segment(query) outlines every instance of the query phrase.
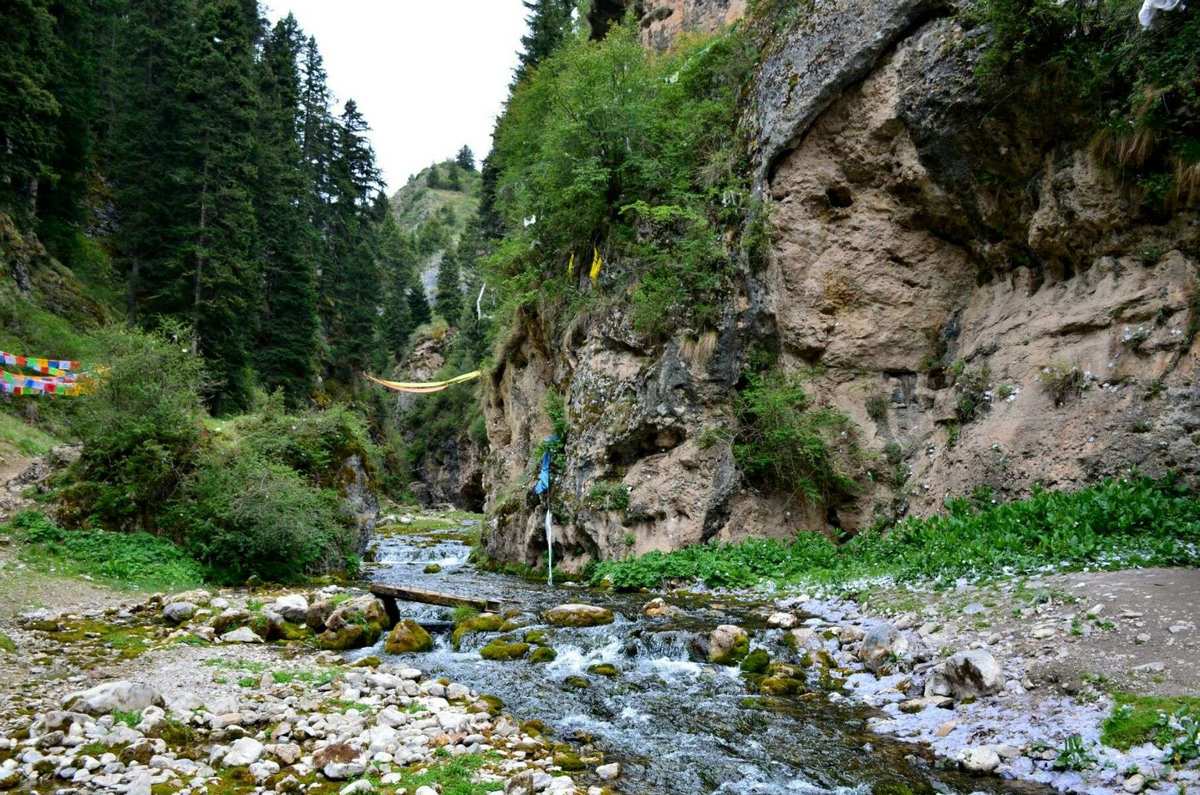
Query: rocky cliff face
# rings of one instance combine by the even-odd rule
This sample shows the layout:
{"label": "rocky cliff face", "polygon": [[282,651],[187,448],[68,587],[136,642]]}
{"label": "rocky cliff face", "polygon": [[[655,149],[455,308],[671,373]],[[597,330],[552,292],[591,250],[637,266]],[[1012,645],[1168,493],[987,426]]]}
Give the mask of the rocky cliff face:
{"label": "rocky cliff face", "polygon": [[[771,252],[764,272],[745,275],[717,333],[654,344],[635,335],[620,308],[577,320],[562,339],[550,339],[539,317],[527,316],[503,347],[488,385],[485,407],[492,450],[485,477],[494,525],[486,540],[490,555],[535,564],[544,552],[541,506],[529,493],[538,445],[551,429],[544,396],[552,389],[564,395],[570,434],[555,498],[556,559],[566,564],[749,535],[788,535],[798,529],[861,528],[878,519],[939,510],[945,499],[989,487],[999,500],[1022,496],[1036,485],[1068,489],[1133,468],[1151,474],[1200,472],[1200,390],[1197,386],[1200,220],[1192,210],[1157,219],[1085,151],[1051,97],[1019,94],[1001,108],[983,98],[974,74],[984,35],[965,29],[952,7],[923,0],[838,0],[798,22],[761,63],[753,102],[758,187],[770,208]],[[751,345],[777,349],[783,368],[809,373],[808,389],[819,403],[840,409],[856,424],[858,498],[828,507],[748,489],[718,428],[729,428],[738,377]],[[678,1],[644,4],[647,45],[665,47],[678,31],[720,22],[740,12],[736,3]]]}

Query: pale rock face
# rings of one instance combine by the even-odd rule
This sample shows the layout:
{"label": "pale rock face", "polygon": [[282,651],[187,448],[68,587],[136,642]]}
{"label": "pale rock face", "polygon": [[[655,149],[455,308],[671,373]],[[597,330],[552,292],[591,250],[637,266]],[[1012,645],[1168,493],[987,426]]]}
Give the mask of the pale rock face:
{"label": "pale rock face", "polygon": [[248,766],[258,761],[264,751],[264,745],[253,738],[244,737],[235,741],[223,759],[223,764],[229,767],[241,767]]}
{"label": "pale rock face", "polygon": [[308,601],[302,594],[288,594],[277,598],[271,608],[289,622],[305,624],[309,607]]}
{"label": "pale rock face", "polygon": [[1005,682],[1002,670],[993,656],[984,650],[977,649],[955,654],[937,667],[926,682],[925,693],[926,697],[939,696],[950,696],[956,699],[985,696],[1000,692],[1004,688]]}
{"label": "pale rock face", "polygon": [[244,643],[251,644],[264,643],[263,639],[248,627],[241,627],[221,636],[221,642],[226,643]]}
{"label": "pale rock face", "polygon": [[908,653],[909,645],[907,637],[888,622],[879,622],[870,627],[866,633],[858,650],[858,656],[869,671],[878,672],[891,661],[902,657]]}
{"label": "pale rock face", "polygon": [[746,0],[645,0],[642,5],[643,13],[641,21],[642,38],[644,45],[660,50],[668,49],[682,33],[689,32],[711,33],[741,18],[746,12]]}
{"label": "pale rock face", "polygon": [[993,771],[999,766],[1001,759],[993,746],[980,746],[964,749],[958,756],[959,761],[965,769],[973,772],[986,773]]}
{"label": "pale rock face", "polygon": [[139,712],[149,707],[161,705],[163,701],[161,694],[151,686],[127,681],[118,681],[98,685],[88,690],[68,695],[63,702],[65,708],[91,715],[104,715],[115,711],[130,712]]}

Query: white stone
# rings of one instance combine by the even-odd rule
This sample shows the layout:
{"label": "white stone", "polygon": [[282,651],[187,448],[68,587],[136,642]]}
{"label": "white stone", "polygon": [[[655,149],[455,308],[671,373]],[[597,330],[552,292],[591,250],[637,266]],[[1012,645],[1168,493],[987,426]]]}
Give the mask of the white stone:
{"label": "white stone", "polygon": [[360,779],[344,787],[340,791],[340,795],[358,795],[361,793],[369,793],[374,791],[372,784],[366,779]]}
{"label": "white stone", "polygon": [[767,620],[768,625],[781,628],[788,629],[794,627],[797,622],[796,616],[790,613],[784,612],[775,612],[770,615]]}
{"label": "white stone", "polygon": [[993,747],[986,745],[964,749],[959,752],[957,759],[964,768],[973,772],[979,772],[986,773],[995,770],[1000,764],[1000,756]]}
{"label": "white stone", "polygon": [[308,600],[301,594],[287,594],[276,599],[270,608],[287,620],[296,623],[305,623],[309,607]]}
{"label": "white stone", "polygon": [[620,764],[615,762],[596,767],[596,774],[601,780],[610,781],[618,777],[620,772]]}
{"label": "white stone", "polygon": [[127,681],[117,681],[102,684],[87,690],[71,694],[64,698],[63,704],[66,708],[92,715],[108,714],[114,711],[131,712],[139,712],[153,705],[161,705],[163,701],[161,694],[149,685]]}
{"label": "white stone", "polygon": [[240,643],[255,644],[264,643],[263,639],[248,627],[241,627],[221,636],[221,642],[226,643]]}
{"label": "white stone", "polygon": [[163,619],[169,623],[177,625],[186,621],[194,615],[197,609],[195,604],[185,601],[170,603],[164,607],[162,613]]}
{"label": "white stone", "polygon": [[1140,792],[1144,789],[1146,782],[1145,777],[1139,773],[1131,776],[1125,780],[1122,786],[1124,791],[1133,795]]}
{"label": "white stone", "polygon": [[264,745],[256,739],[248,737],[244,737],[235,741],[223,759],[223,764],[228,767],[236,767],[247,766],[257,761],[263,753]]}

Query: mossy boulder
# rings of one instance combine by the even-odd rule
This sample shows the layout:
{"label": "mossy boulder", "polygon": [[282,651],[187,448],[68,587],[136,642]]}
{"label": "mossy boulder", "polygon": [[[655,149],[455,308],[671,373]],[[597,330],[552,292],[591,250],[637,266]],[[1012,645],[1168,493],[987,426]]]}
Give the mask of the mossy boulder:
{"label": "mossy boulder", "polygon": [[587,672],[591,674],[611,678],[616,677],[620,675],[620,671],[615,665],[608,663],[598,663],[588,667]]}
{"label": "mossy boulder", "polygon": [[741,662],[741,670],[746,673],[753,674],[760,674],[766,671],[770,663],[770,657],[766,650],[760,648],[756,648],[747,655]]}
{"label": "mossy boulder", "polygon": [[585,689],[590,687],[590,681],[585,677],[576,675],[572,675],[565,678],[563,683],[566,687],[574,689]]}
{"label": "mossy boulder", "polygon": [[501,616],[491,613],[482,613],[465,619],[457,623],[451,635],[452,646],[457,650],[460,646],[462,638],[469,634],[480,632],[491,632],[500,631],[505,622]]}
{"label": "mossy boulder", "polygon": [[569,751],[558,751],[553,755],[554,764],[566,771],[578,771],[585,769],[585,764],[576,753]]}
{"label": "mossy boulder", "polygon": [[548,641],[548,635],[546,631],[538,629],[540,630],[531,630],[524,633],[523,639],[525,642],[537,645],[547,645]]}
{"label": "mossy boulder", "polygon": [[440,564],[435,563],[431,563],[424,566],[423,572],[427,574],[436,574],[441,572],[442,568]]}
{"label": "mossy boulder", "polygon": [[543,663],[553,661],[557,656],[556,650],[548,646],[537,646],[530,655],[529,659],[531,663]]}
{"label": "mossy boulder", "polygon": [[210,620],[210,625],[218,635],[223,635],[237,628],[249,625],[252,616],[249,611],[239,608],[228,608]]}
{"label": "mossy boulder", "polygon": [[502,639],[496,639],[487,644],[480,650],[480,654],[483,659],[495,661],[509,661],[519,659],[525,656],[531,648],[528,643],[507,641]]}
{"label": "mossy boulder", "polygon": [[433,640],[427,631],[414,621],[410,619],[403,619],[392,629],[385,644],[385,651],[390,654],[399,654],[430,651],[433,647]]}
{"label": "mossy boulder", "polygon": [[557,606],[547,611],[544,616],[547,623],[557,626],[568,627],[587,627],[611,624],[614,620],[614,615],[612,611],[606,608],[585,604],[571,603]]}
{"label": "mossy boulder", "polygon": [[351,624],[336,630],[328,629],[317,636],[316,642],[319,649],[333,651],[341,651],[373,645],[378,639],[380,632],[376,632],[372,638],[368,629],[363,625]]}
{"label": "mossy boulder", "polygon": [[762,678],[759,682],[758,687],[765,694],[779,696],[791,695],[802,691],[805,687],[805,683],[800,680],[781,675],[771,675]]}
{"label": "mossy boulder", "polygon": [[720,625],[710,633],[708,647],[708,660],[713,663],[723,665],[735,665],[747,656],[749,652],[749,637],[745,630],[734,625]]}

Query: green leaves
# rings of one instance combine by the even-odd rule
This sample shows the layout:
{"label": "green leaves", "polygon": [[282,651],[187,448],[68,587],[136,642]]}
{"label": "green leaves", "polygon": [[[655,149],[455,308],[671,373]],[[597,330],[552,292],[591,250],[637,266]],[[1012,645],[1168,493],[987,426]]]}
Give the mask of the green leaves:
{"label": "green leaves", "polygon": [[1028,499],[988,507],[957,500],[949,513],[923,518],[909,518],[888,530],[867,529],[839,547],[819,533],[802,533],[790,544],[769,540],[754,540],[735,545],[699,545],[668,554],[654,553],[626,561],[605,561],[594,566],[590,577],[595,584],[609,579],[617,588],[656,587],[670,581],[700,580],[711,586],[744,587],[763,581],[844,583],[869,577],[890,577],[900,581],[923,580],[951,582],[960,577],[990,577],[1030,573],[1044,569],[1117,568],[1133,565],[1195,565],[1200,562],[1200,499],[1171,482],[1140,478],[1108,481],[1076,492],[1037,491]]}

